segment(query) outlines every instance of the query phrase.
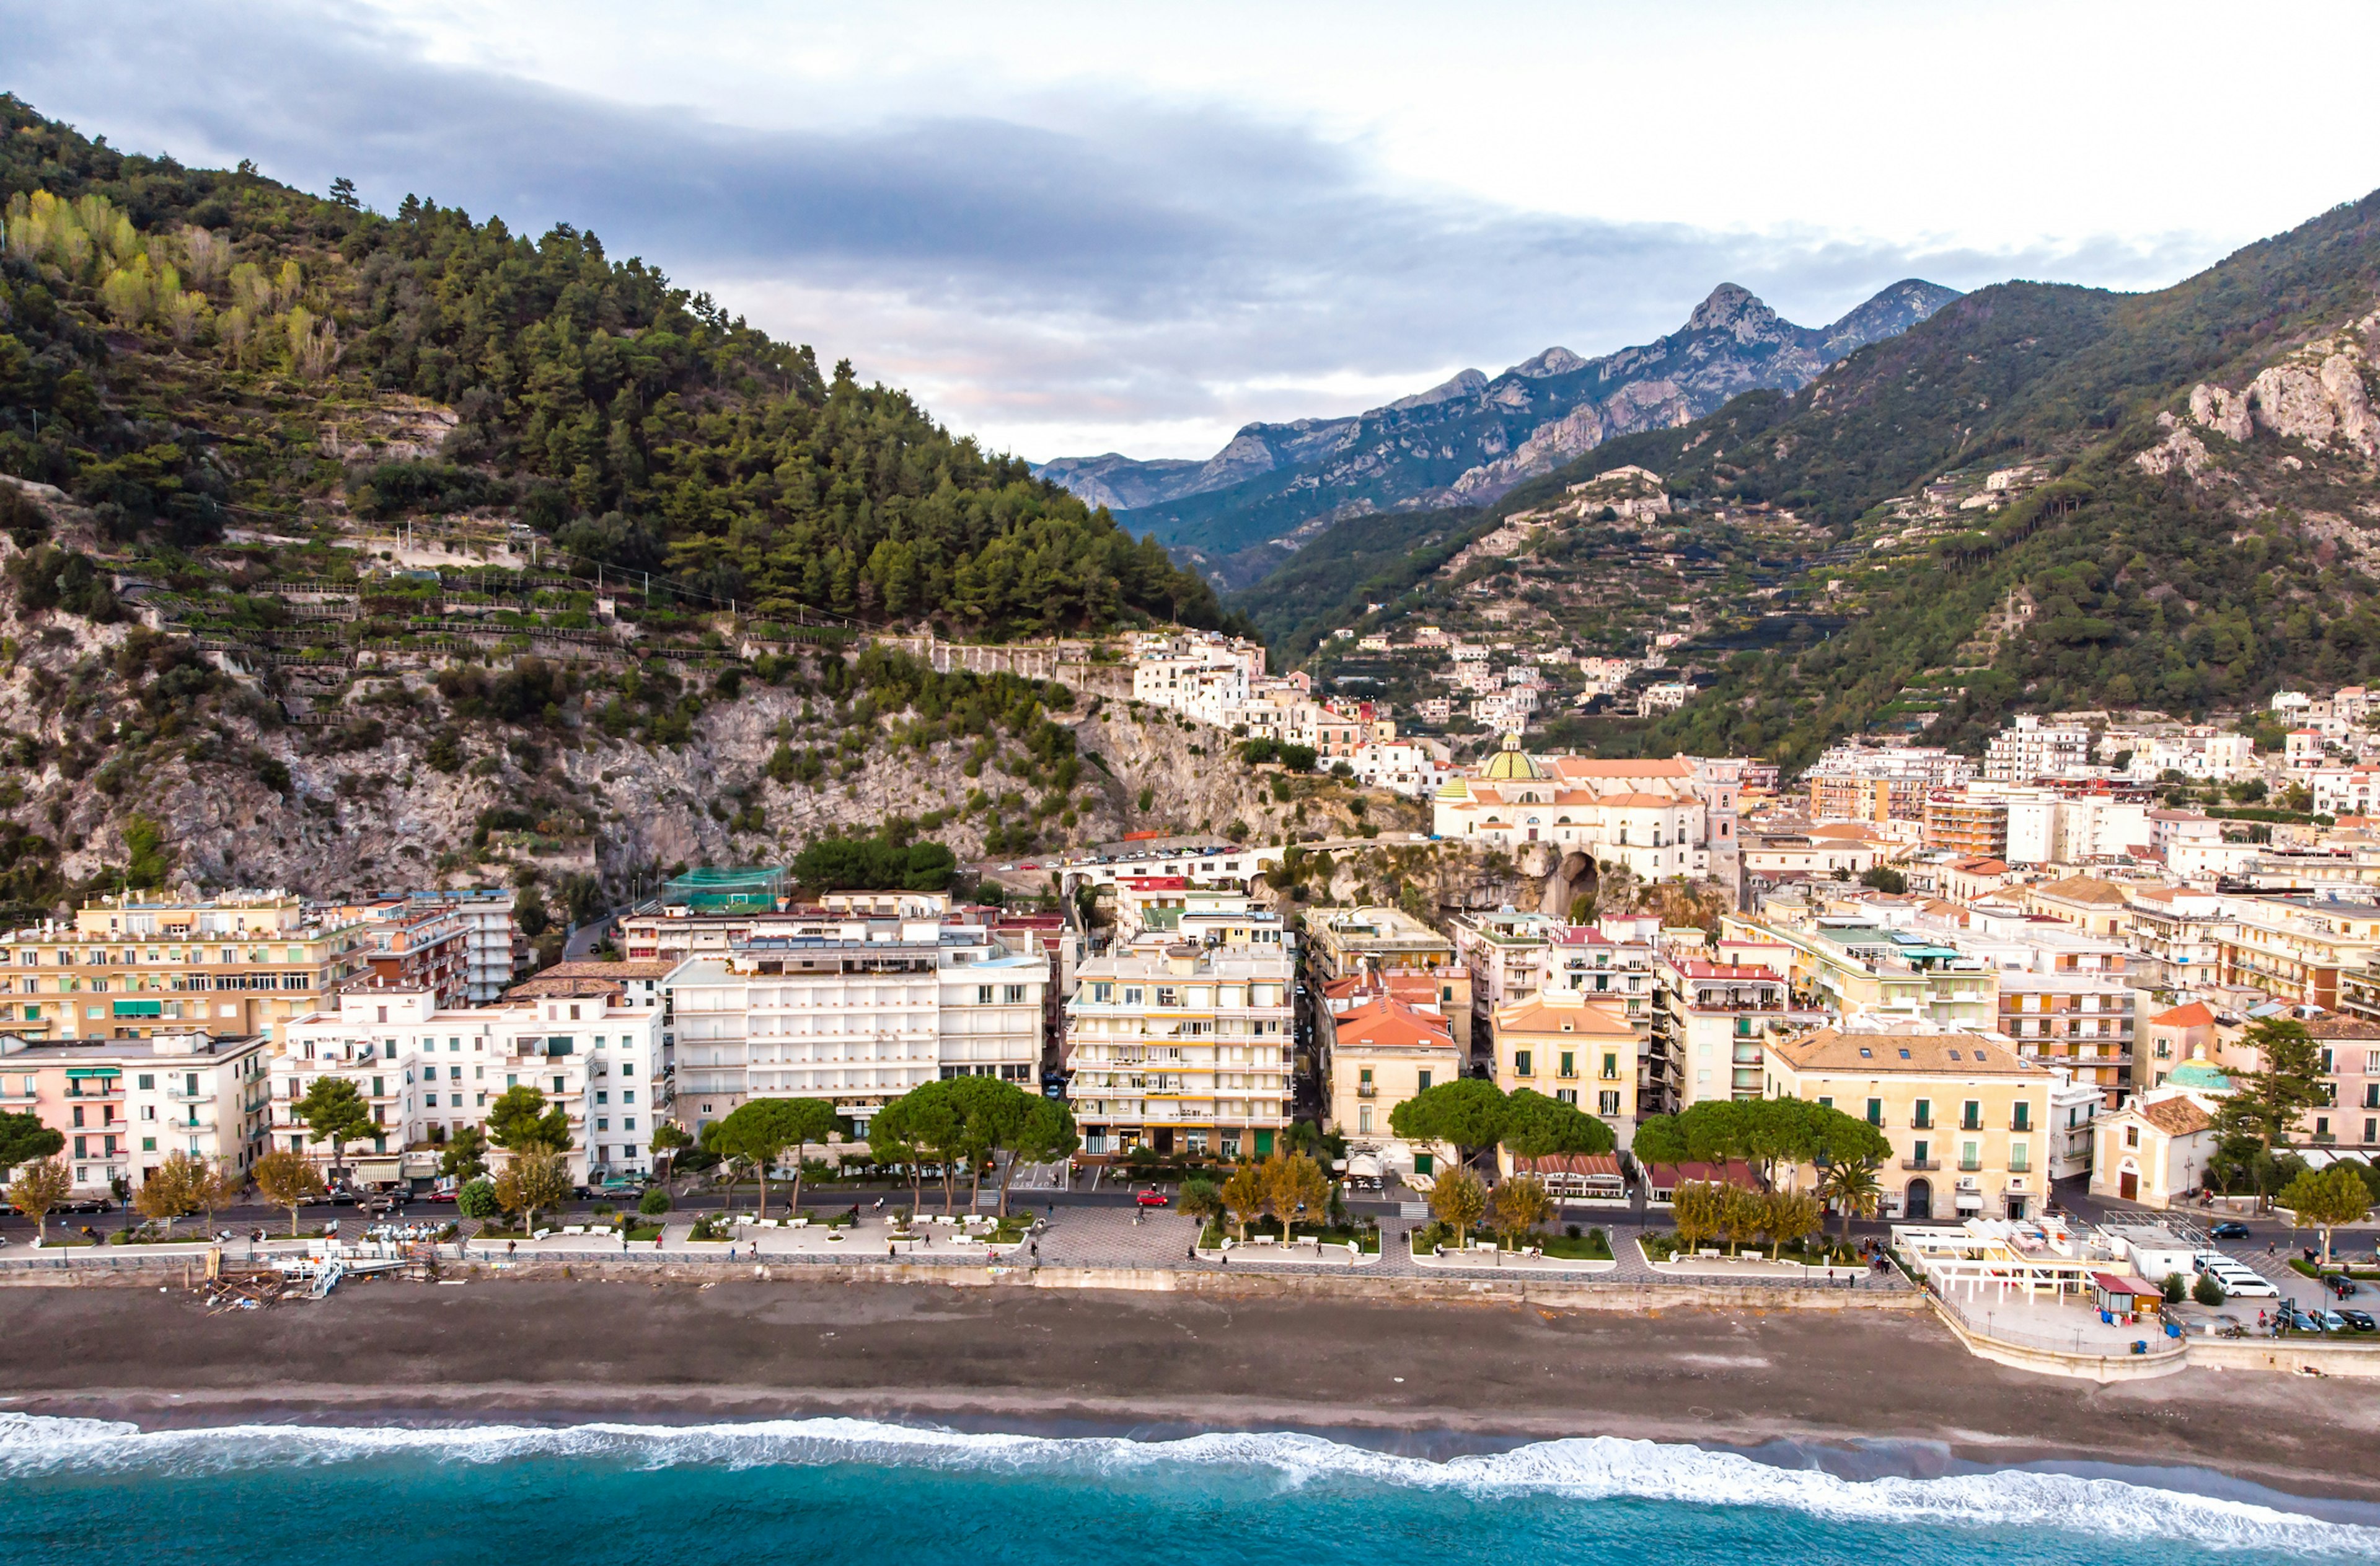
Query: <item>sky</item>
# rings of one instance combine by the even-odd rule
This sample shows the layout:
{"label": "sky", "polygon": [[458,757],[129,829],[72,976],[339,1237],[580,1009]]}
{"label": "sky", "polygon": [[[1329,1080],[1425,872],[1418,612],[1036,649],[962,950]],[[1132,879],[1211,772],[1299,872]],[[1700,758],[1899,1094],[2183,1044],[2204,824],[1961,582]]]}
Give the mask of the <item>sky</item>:
{"label": "sky", "polygon": [[260,170],[317,192],[344,174],[382,212],[414,193],[529,231],[571,221],[776,334],[913,393],[952,429],[1036,460],[1098,453],[1203,458],[1245,422],[1352,414],[1476,367],[1492,373],[1556,344],[1590,356],[1670,332],[1720,282],[1747,285],[1791,320],[1821,325],[1902,276],[1968,289],[2012,277],[2154,289],[2380,185],[2380,151],[2352,85],[2325,84],[2316,63],[2372,57],[2380,8],[2362,4],[732,4],[183,3],[97,7],[0,0],[0,88],[121,148]]}

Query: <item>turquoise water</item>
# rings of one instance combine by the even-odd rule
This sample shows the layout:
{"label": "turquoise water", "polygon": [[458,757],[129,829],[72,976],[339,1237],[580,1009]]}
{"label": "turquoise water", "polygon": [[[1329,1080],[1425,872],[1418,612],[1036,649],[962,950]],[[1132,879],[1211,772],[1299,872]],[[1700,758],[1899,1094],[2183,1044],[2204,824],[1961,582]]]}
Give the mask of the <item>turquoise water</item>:
{"label": "turquoise water", "polygon": [[373,1562],[589,1563],[848,1560],[866,1566],[1108,1566],[1153,1560],[1314,1566],[1750,1563],[2150,1563],[2380,1558],[2380,1529],[2246,1500],[2099,1476],[2004,1471],[1931,1477],[1851,1477],[1688,1447],[1604,1439],[1549,1441],[1436,1461],[1384,1453],[1306,1435],[1208,1434],[1165,1441],[962,1433],[836,1419],[704,1426],[245,1426],[144,1433],[128,1425],[0,1414],[0,1558],[13,1566],[111,1560],[268,1566],[356,1559]]}

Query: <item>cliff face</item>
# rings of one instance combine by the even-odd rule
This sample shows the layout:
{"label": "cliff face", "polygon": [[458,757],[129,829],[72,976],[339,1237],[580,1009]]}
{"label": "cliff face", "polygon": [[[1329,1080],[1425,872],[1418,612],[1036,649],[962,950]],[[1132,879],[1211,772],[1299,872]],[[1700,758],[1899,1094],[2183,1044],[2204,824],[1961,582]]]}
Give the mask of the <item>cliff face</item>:
{"label": "cliff face", "polygon": [[1207,463],[1135,463],[1116,455],[1056,461],[1036,470],[1087,498],[1117,507],[1126,527],[1204,555],[1227,554],[1275,540],[1293,544],[1318,522],[1390,510],[1489,504],[1524,480],[1551,470],[1615,436],[1686,424],[1744,390],[1800,388],[1857,348],[1906,330],[1958,295],[1937,285],[1912,279],[1892,285],[1826,328],[1795,326],[1740,285],[1722,285],[1671,335],[1594,359],[1555,346],[1492,378],[1470,369],[1428,390],[1351,418],[1248,425]]}
{"label": "cliff face", "polygon": [[[322,896],[504,879],[526,865],[549,877],[590,872],[616,890],[636,874],[683,863],[784,862],[815,836],[871,834],[903,816],[962,857],[1020,861],[1139,830],[1221,831],[1237,819],[1252,832],[1290,818],[1246,768],[1224,761],[1225,737],[1085,690],[1029,721],[1005,716],[984,733],[950,732],[910,710],[883,710],[847,678],[827,681],[829,651],[778,669],[778,684],[748,675],[731,696],[713,687],[675,744],[607,731],[609,689],[525,656],[428,667],[346,670],[336,686],[299,687],[251,652],[205,652],[109,603],[89,614],[28,603],[22,579],[98,546],[70,526],[27,549],[1,535],[0,722],[13,740],[0,755],[0,900],[50,907],[75,888],[110,879],[142,853],[147,822],[156,829],[143,869],[202,885],[281,885]],[[553,699],[518,722],[500,721],[471,692],[524,674],[551,684]],[[953,700],[969,687],[955,678],[941,693]]]}

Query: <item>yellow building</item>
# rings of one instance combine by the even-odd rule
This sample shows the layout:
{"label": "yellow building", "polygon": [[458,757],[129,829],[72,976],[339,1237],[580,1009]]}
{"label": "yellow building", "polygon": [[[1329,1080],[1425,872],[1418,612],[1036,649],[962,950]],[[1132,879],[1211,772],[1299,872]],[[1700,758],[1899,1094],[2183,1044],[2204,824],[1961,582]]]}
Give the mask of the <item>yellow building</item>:
{"label": "yellow building", "polygon": [[1638,1037],[1617,1001],[1598,1001],[1576,991],[1545,990],[1493,1013],[1496,1082],[1507,1093],[1524,1086],[1572,1104],[1615,1125],[1624,1144],[1637,1116]]}
{"label": "yellow building", "polygon": [[1893,1153],[1877,1173],[1887,1216],[1911,1221],[1978,1216],[2019,1218],[2036,1210],[2048,1191],[2049,1096],[2056,1080],[2049,1071],[2019,1056],[2006,1039],[1973,1032],[1854,1030],[1829,1027],[1766,1045],[1767,1096],[1814,1100],[1866,1121],[1886,1134]]}
{"label": "yellow building", "polygon": [[1427,1174],[1443,1150],[1433,1146],[1409,1146],[1396,1136],[1390,1121],[1397,1107],[1431,1086],[1457,1080],[1463,1075],[1463,1055],[1444,1017],[1383,991],[1351,997],[1345,1003],[1318,1009],[1316,1021],[1322,1059],[1322,1077],[1330,1097],[1329,1129],[1348,1137],[1351,1155],[1377,1157],[1385,1170]]}
{"label": "yellow building", "polygon": [[213,1035],[276,1038],[283,1024],[315,1010],[327,993],[363,967],[370,948],[368,918],[321,917],[292,894],[240,893],[196,902],[149,900],[139,894],[93,900],[79,910],[72,927],[53,920],[0,935],[0,1026],[32,1040],[147,1038],[200,1030]]}

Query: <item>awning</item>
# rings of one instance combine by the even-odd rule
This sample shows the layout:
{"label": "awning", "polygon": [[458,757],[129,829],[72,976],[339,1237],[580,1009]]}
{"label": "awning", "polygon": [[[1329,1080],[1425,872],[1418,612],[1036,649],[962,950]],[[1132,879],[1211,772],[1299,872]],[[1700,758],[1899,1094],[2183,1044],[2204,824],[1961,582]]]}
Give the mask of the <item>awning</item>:
{"label": "awning", "polygon": [[1957,1193],[1955,1199],[1956,1208],[1961,1211],[1981,1211],[1983,1205],[1983,1199],[1979,1194],[1966,1193]]}
{"label": "awning", "polygon": [[120,1076],[122,1073],[119,1067],[107,1066],[103,1067],[69,1067],[65,1074],[70,1079],[105,1078]]}
{"label": "awning", "polygon": [[355,1160],[356,1179],[362,1182],[394,1182],[400,1178],[401,1159],[397,1156],[358,1158]]}
{"label": "awning", "polygon": [[116,1017],[162,1017],[162,1002],[158,1001],[117,1001],[113,1003],[113,1014]]}

